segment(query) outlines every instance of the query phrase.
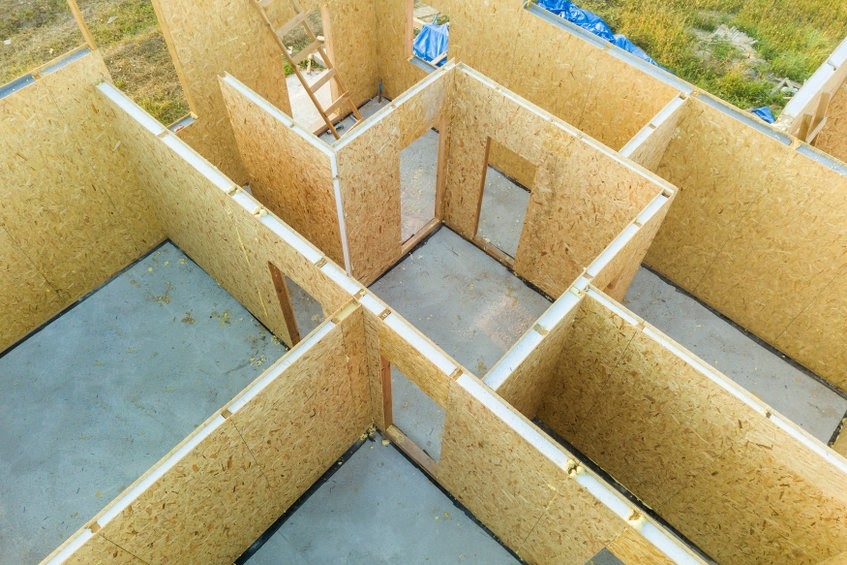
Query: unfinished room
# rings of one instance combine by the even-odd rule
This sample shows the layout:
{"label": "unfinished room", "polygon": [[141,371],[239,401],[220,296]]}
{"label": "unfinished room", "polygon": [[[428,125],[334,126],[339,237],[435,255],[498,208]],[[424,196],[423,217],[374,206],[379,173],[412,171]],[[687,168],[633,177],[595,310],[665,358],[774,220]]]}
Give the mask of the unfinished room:
{"label": "unfinished room", "polygon": [[[494,0],[477,5],[449,0],[153,1],[159,31],[191,113],[164,126],[127,93],[88,25],[86,3],[68,0],[69,44],[0,89],[1,253],[0,407],[0,563],[113,563],[843,563],[847,556],[847,434],[840,433],[847,408],[847,296],[847,168],[838,158],[846,45],[842,44],[774,127],[528,2]],[[418,50],[420,34],[448,33],[438,56],[429,58]]]}

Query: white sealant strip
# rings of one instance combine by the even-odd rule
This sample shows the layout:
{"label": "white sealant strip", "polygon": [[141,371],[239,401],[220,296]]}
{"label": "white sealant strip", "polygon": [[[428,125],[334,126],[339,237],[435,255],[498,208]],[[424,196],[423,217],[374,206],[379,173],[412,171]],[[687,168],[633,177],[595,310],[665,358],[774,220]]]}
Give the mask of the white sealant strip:
{"label": "white sealant strip", "polygon": [[658,114],[633,137],[619,152],[624,157],[630,158],[634,151],[644,143],[647,139],[651,137],[655,130],[666,121],[672,117],[686,101],[680,94],[661,109]]}
{"label": "white sealant strip", "polygon": [[94,536],[93,532],[89,529],[85,529],[67,546],[57,554],[49,561],[48,560],[47,565],[58,565],[64,563],[69,558],[89,540]]}
{"label": "white sealant strip", "polygon": [[499,418],[531,444],[549,460],[562,469],[566,469],[569,458],[561,449],[540,432],[531,424],[518,415],[498,396],[477,380],[469,375],[463,374],[458,378],[457,383]]}
{"label": "white sealant strip", "polygon": [[116,517],[177,464],[196,447],[222,425],[226,421],[223,416],[219,415],[204,426],[174,453],[159,465],[139,483],[107,509],[101,517],[97,519],[97,523],[100,527],[104,527]]}
{"label": "white sealant strip", "polygon": [[603,269],[607,267],[624,248],[637,234],[640,228],[636,225],[630,222],[624,229],[602,252],[590,265],[586,271],[586,274],[593,278],[597,277]]}
{"label": "white sealant strip", "polygon": [[287,127],[295,131],[298,135],[317,149],[329,156],[334,154],[330,146],[325,142],[305,129],[278,108],[254,91],[234,77],[227,73],[220,80],[233,88],[255,105],[272,117]]}
{"label": "white sealant strip", "polygon": [[635,219],[635,223],[642,226],[649,222],[652,218],[656,216],[667,203],[671,197],[661,194],[654,198]]}
{"label": "white sealant strip", "polygon": [[360,304],[373,314],[378,316],[387,309],[387,306],[373,295],[369,290],[359,300]]}
{"label": "white sealant strip", "polygon": [[574,310],[577,308],[582,299],[581,295],[588,287],[590,284],[586,278],[584,284],[581,286],[574,285],[560,296],[542,315],[537,321],[537,325],[548,332],[552,331],[559,324]]}
{"label": "white sealant strip", "polygon": [[[310,262],[315,264],[323,258],[323,254],[309,242],[301,236],[294,230],[274,215],[268,214],[261,217],[260,220],[266,227]],[[257,206],[260,203],[256,202]]]}
{"label": "white sealant strip", "polygon": [[450,358],[435,346],[422,336],[410,325],[397,314],[391,313],[384,320],[387,326],[393,330],[446,375],[452,375],[458,367]]}
{"label": "white sealant strip", "polygon": [[345,291],[353,296],[365,288],[352,277],[347,275],[343,270],[334,263],[328,261],[320,270]]}
{"label": "white sealant strip", "polygon": [[599,501],[634,528],[642,532],[647,531],[645,538],[678,563],[703,563],[677,540],[666,533],[644,517],[642,512],[636,508],[617,491],[572,459],[562,450],[532,425],[516,414],[494,393],[469,375],[460,375],[457,383],[529,443],[550,461],[565,472],[572,463],[577,463],[576,471],[568,474]]}
{"label": "white sealant strip", "polygon": [[236,183],[227,177],[221,172],[176,136],[175,134],[169,132],[161,138],[162,142],[177,154],[184,160],[219,188],[223,191],[228,193],[237,187]]}
{"label": "white sealant strip", "polygon": [[827,62],[835,68],[839,68],[847,62],[847,38],[845,38],[833,52],[828,59]]}
{"label": "white sealant strip", "polygon": [[330,319],[326,321],[292,349],[257,381],[246,389],[243,394],[225,408],[234,415],[264,390],[287,369],[306,354],[314,345],[325,337],[336,326]]}
{"label": "white sealant strip", "polygon": [[526,360],[533,351],[543,340],[543,336],[532,327],[511,349],[507,354],[490,369],[484,380],[487,385],[496,391],[503,385],[517,367]]}
{"label": "white sealant strip", "polygon": [[144,128],[155,136],[158,136],[168,130],[166,128],[136,104],[123,93],[113,85],[104,82],[98,85],[97,89],[111,101],[125,112]]}
{"label": "white sealant strip", "polygon": [[334,154],[330,156],[330,162],[334,196],[335,201],[343,255],[344,265],[347,274],[352,276],[352,270],[348,242],[346,221],[344,215],[344,207],[338,168],[337,158]]}
{"label": "white sealant strip", "polygon": [[775,425],[826,461],[828,463],[843,473],[847,473],[847,459],[839,454],[816,439],[806,434],[798,425],[779,414],[770,412],[768,417]]}

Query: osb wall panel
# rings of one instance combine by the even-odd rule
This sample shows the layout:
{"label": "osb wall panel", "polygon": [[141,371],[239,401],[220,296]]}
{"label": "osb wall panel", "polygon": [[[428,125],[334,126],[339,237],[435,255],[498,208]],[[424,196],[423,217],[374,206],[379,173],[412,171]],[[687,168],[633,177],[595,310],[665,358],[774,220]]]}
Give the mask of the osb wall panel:
{"label": "osb wall panel", "polygon": [[145,561],[152,563],[221,563],[234,561],[276,518],[275,507],[267,502],[277,496],[232,421],[225,422],[101,530],[100,535]]}
{"label": "osb wall panel", "polygon": [[388,98],[393,99],[425,77],[427,73],[407,60],[411,57],[411,47],[407,43],[407,0],[373,0],[376,13],[377,56],[379,67],[379,75],[383,85],[383,94]]}
{"label": "osb wall panel", "polygon": [[847,162],[847,80],[833,93],[826,115],[827,122],[813,143],[816,147],[830,154],[843,161]]}
{"label": "osb wall panel", "polygon": [[614,257],[611,262],[601,269],[592,280],[592,284],[619,302],[623,302],[625,296],[643,260],[672,204],[675,192],[672,197],[646,222],[640,226],[639,230],[635,235]]}
{"label": "osb wall panel", "polygon": [[114,274],[163,240],[164,234],[131,167],[125,163],[127,152],[111,123],[111,110],[100,100],[94,85],[110,78],[98,54],[89,54],[0,100],[0,229],[0,286],[8,298],[0,318],[0,351],[106,281]]}
{"label": "osb wall panel", "polygon": [[270,210],[305,237],[336,263],[343,264],[344,260],[333,188],[329,153],[321,151],[295,131],[251,102],[230,85],[221,82],[221,88],[232,125],[239,151],[249,179],[252,194]]}
{"label": "osb wall panel", "polygon": [[145,562],[108,540],[99,533],[93,536],[85,545],[73,553],[65,563],[67,565],[144,565]]}
{"label": "osb wall panel", "polygon": [[670,141],[673,137],[678,126],[685,113],[684,108],[688,103],[687,99],[686,102],[671,115],[651,131],[650,135],[629,155],[630,159],[638,163],[651,171],[655,171],[661,162]]}
{"label": "osb wall panel", "polygon": [[831,447],[838,453],[846,457],[847,457],[847,433],[844,433],[843,427],[841,432],[836,440]]}
{"label": "osb wall panel", "polygon": [[[444,374],[435,364],[424,356],[376,316],[368,312],[365,317],[370,318],[368,326],[371,330],[376,330],[379,355],[398,368],[400,372],[416,385],[440,406],[445,407],[447,403],[448,392],[451,380],[449,376]],[[425,336],[421,335],[422,339],[429,341]],[[391,316],[398,316],[395,312]]]}
{"label": "osb wall panel", "polygon": [[611,543],[606,548],[624,563],[636,565],[636,564],[647,563],[658,565],[670,565],[675,562],[669,558],[652,544],[645,539],[640,533],[629,527]]}
{"label": "osb wall panel", "polygon": [[180,136],[219,168],[240,184],[245,184],[246,178],[218,84],[218,77],[229,72],[278,107],[291,115],[280,49],[271,31],[252,2],[240,0],[152,0],[161,28],[173,56],[182,85],[197,121],[180,132]]}
{"label": "osb wall panel", "polygon": [[568,339],[568,334],[579,309],[574,309],[554,328],[543,339],[532,351],[528,358],[516,367],[506,381],[495,391],[512,406],[530,419],[535,418],[539,408],[553,383],[556,367],[559,362],[560,353]]}
{"label": "osb wall panel", "polygon": [[677,198],[645,261],[671,280],[842,389],[847,388],[847,369],[842,361],[845,349],[845,333],[828,329],[842,325],[838,312],[846,307],[842,292],[829,293],[829,289],[841,289],[847,269],[847,227],[843,194],[847,193],[847,179],[696,100],[692,100],[656,172],[680,188]]}
{"label": "osb wall panel", "polygon": [[535,165],[496,141],[492,141],[489,151],[488,160],[489,164],[508,177],[516,181],[531,191],[534,185],[535,176],[537,169]]}
{"label": "osb wall panel", "polygon": [[486,147],[489,137],[537,168],[515,263],[516,272],[551,296],[559,296],[591,262],[661,189],[645,176],[620,163],[613,155],[578,137],[576,132],[550,122],[546,115],[485,84],[472,71],[460,66],[454,74],[454,88],[450,108],[450,139],[448,146],[445,192],[445,222],[464,237],[473,238],[478,222],[482,195]]}
{"label": "osb wall panel", "polygon": [[367,285],[374,281],[401,257],[400,165],[400,116],[393,111],[338,150],[337,157],[352,274],[356,279]]}
{"label": "osb wall panel", "polygon": [[718,562],[811,562],[828,557],[847,545],[847,532],[844,528],[847,477],[679,358],[588,296],[583,302],[570,334],[572,340],[563,347],[554,383],[539,411],[539,418],[604,469]]}
{"label": "osb wall panel", "polygon": [[320,302],[325,312],[334,312],[350,298],[315,266],[269,230],[258,218],[238,205],[226,194],[154,136],[142,128],[126,113],[119,111],[116,119],[124,135],[123,143],[131,149],[131,159],[138,171],[145,179],[156,206],[156,214],[171,239],[221,285],[289,346],[291,342],[267,262],[272,262],[296,283]]}
{"label": "osb wall panel", "polygon": [[[364,360],[357,352],[363,347],[362,318],[358,311],[341,321],[341,326],[333,329],[245,407],[231,418],[269,482],[274,496],[261,504],[273,507],[274,516],[279,516],[307,490],[349,448],[371,423],[369,407],[365,401],[366,387]],[[347,360],[348,352],[356,355],[353,372]],[[346,325],[354,332],[344,332]]]}
{"label": "osb wall panel", "polygon": [[491,0],[481,9],[478,4],[457,0],[443,0],[444,11],[451,17],[450,55],[467,64],[615,149],[619,149],[679,92],[675,89],[523,9],[521,3],[508,0]]}
{"label": "osb wall panel", "polygon": [[451,386],[444,431],[438,477],[439,481],[484,524],[521,557],[531,563],[580,563],[588,560],[627,529],[627,525],[567,475],[566,469],[559,468],[460,386],[455,383]]}

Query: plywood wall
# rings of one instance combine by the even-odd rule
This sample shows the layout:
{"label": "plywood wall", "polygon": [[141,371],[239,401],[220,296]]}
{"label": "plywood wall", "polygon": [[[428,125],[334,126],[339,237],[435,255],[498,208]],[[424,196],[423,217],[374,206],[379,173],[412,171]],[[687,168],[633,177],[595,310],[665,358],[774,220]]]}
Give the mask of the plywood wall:
{"label": "plywood wall", "polygon": [[322,150],[319,145],[325,145],[308,132],[290,126],[291,122],[277,111],[253,99],[256,95],[235,79],[231,78],[221,82],[221,88],[241,158],[246,170],[252,193],[262,204],[305,237],[338,264],[345,264],[338,221],[338,212],[334,195],[331,161],[332,150],[327,146]]}
{"label": "plywood wall", "polygon": [[[277,219],[262,220],[267,214],[257,201],[243,191],[170,133],[158,137],[147,130],[122,109],[133,103],[124,97],[114,119],[122,134],[122,141],[132,153],[126,159],[145,180],[153,202],[156,216],[164,227],[168,237],[262,322],[288,344],[292,345],[268,265],[271,263],[322,304],[324,312],[332,313],[346,302],[348,295],[337,287],[317,265],[324,257],[295,234],[288,243],[276,234],[269,224]],[[314,262],[299,252],[292,245],[307,249],[316,256]]]}
{"label": "plywood wall", "polygon": [[0,289],[5,305],[0,314],[0,352],[94,289],[164,239],[164,233],[132,167],[125,162],[129,154],[111,120],[112,111],[98,96],[94,85],[110,77],[98,54],[89,54],[0,100],[0,237]]}
{"label": "plywood wall", "polygon": [[826,123],[820,133],[814,140],[814,146],[847,163],[847,79],[833,93],[826,114]]}
{"label": "plywood wall", "polygon": [[307,351],[288,353],[297,358],[225,420],[218,414],[197,431],[214,428],[191,451],[170,464],[177,447],[157,465],[171,464],[163,474],[111,519],[98,518],[103,524],[75,556],[76,560],[108,562],[113,556],[134,557],[149,563],[184,562],[221,563],[234,561],[354,443],[370,422],[366,396],[362,350],[363,331],[361,311],[355,305],[338,316],[317,343],[310,343]]}
{"label": "plywood wall", "polygon": [[817,562],[847,549],[847,488],[847,475],[782,430],[690,364],[658,343],[654,329],[645,330],[588,296],[582,302],[556,362],[548,363],[556,375],[536,415],[547,425],[585,454],[718,562]]}
{"label": "plywood wall", "polygon": [[416,90],[394,101],[388,110],[363,129],[354,132],[335,146],[350,258],[353,276],[367,286],[400,259],[402,248],[400,195],[400,152],[430,128],[440,123],[443,107],[452,83],[452,72],[438,72]]}
{"label": "plywood wall", "polygon": [[439,4],[451,20],[450,56],[470,66],[613,148],[619,149],[678,93],[675,89],[525,10],[521,3],[508,0],[493,0],[485,4],[485,9],[474,3],[457,0],[445,0]]}
{"label": "plywood wall", "polygon": [[568,475],[567,469],[557,465],[540,453],[530,441],[457,383],[452,383],[450,390],[439,469],[439,479],[445,487],[499,538],[522,558],[531,563],[545,564],[586,562],[607,546],[631,563],[666,561],[620,518]]}
{"label": "plywood wall", "polygon": [[374,0],[376,15],[377,55],[379,67],[379,77],[382,82],[384,95],[390,99],[394,99],[426,76],[426,72],[408,61],[411,55],[411,31],[408,27],[408,7],[412,0]]}
{"label": "plywood wall", "polygon": [[582,137],[567,125],[553,122],[549,115],[489,83],[474,71],[461,66],[457,68],[451,100],[450,125],[444,198],[445,223],[469,240],[474,237],[479,218],[488,139],[495,141],[537,169],[515,262],[516,272],[551,296],[560,295],[576,278],[662,188],[648,173],[635,169],[601,146]]}
{"label": "plywood wall", "polygon": [[842,331],[847,303],[842,289],[847,282],[847,231],[845,198],[847,178],[697,100],[691,101],[655,171],[681,190],[647,257],[647,264],[683,288],[842,389],[847,391],[847,332]]}
{"label": "plywood wall", "polygon": [[247,178],[241,162],[218,83],[218,77],[226,72],[233,74],[275,105],[290,114],[281,54],[272,33],[251,1],[175,0],[152,0],[160,25],[174,60],[176,68],[193,113],[198,117],[197,121],[183,130],[179,135],[219,168],[240,184],[245,183]]}

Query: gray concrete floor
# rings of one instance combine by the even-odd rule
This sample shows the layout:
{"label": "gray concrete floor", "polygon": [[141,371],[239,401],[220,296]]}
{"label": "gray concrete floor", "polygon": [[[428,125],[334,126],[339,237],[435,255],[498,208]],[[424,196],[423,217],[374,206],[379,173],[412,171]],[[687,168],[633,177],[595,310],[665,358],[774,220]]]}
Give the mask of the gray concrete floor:
{"label": "gray concrete floor", "polygon": [[530,197],[530,192],[492,167],[488,165],[485,180],[480,217],[477,235],[489,241],[499,249],[513,258],[516,257],[519,242]]}
{"label": "gray concrete floor", "polygon": [[305,338],[308,334],[316,328],[325,320],[326,316],[319,302],[289,278],[285,276],[285,280],[291,301],[297,326],[301,339]]}
{"label": "gray concrete floor", "polygon": [[439,134],[431,129],[400,152],[401,194],[401,241],[406,241],[422,229],[435,215],[435,209]]}
{"label": "gray concrete floor", "polygon": [[33,563],[43,558],[284,353],[287,349],[205,273],[169,242],[97,291],[88,298],[0,358],[0,377],[3,389],[0,408],[0,563]]}
{"label": "gray concrete floor", "polygon": [[[377,98],[373,98],[358,108],[359,112],[363,119],[367,119],[384,106],[391,102],[387,98],[382,98],[381,103]],[[336,128],[339,134],[343,137],[349,128],[355,123],[355,119],[352,114],[336,124]],[[337,141],[332,134],[328,132],[324,132],[318,137],[331,145]]]}
{"label": "gray concrete floor", "polygon": [[786,361],[782,356],[763,346],[689,296],[681,292],[647,269],[642,268],[638,272],[623,302],[629,309],[662,331],[723,373],[756,395],[776,410],[799,425],[824,443],[828,441],[847,410],[847,400]]}
{"label": "gray concrete floor", "polygon": [[[550,305],[548,300],[527,286],[499,263],[446,227],[442,228],[421,246],[370,287],[375,293],[460,363],[480,377],[505,353]],[[392,376],[394,423],[414,442],[437,461],[439,455],[445,411],[395,369]]]}
{"label": "gray concrete floor", "polygon": [[288,518],[277,532],[248,561],[251,565],[344,563],[353,565],[435,563],[474,563],[497,564],[518,563],[516,559],[463,512],[392,446],[383,444],[377,433],[375,442],[367,442],[347,461]]}

